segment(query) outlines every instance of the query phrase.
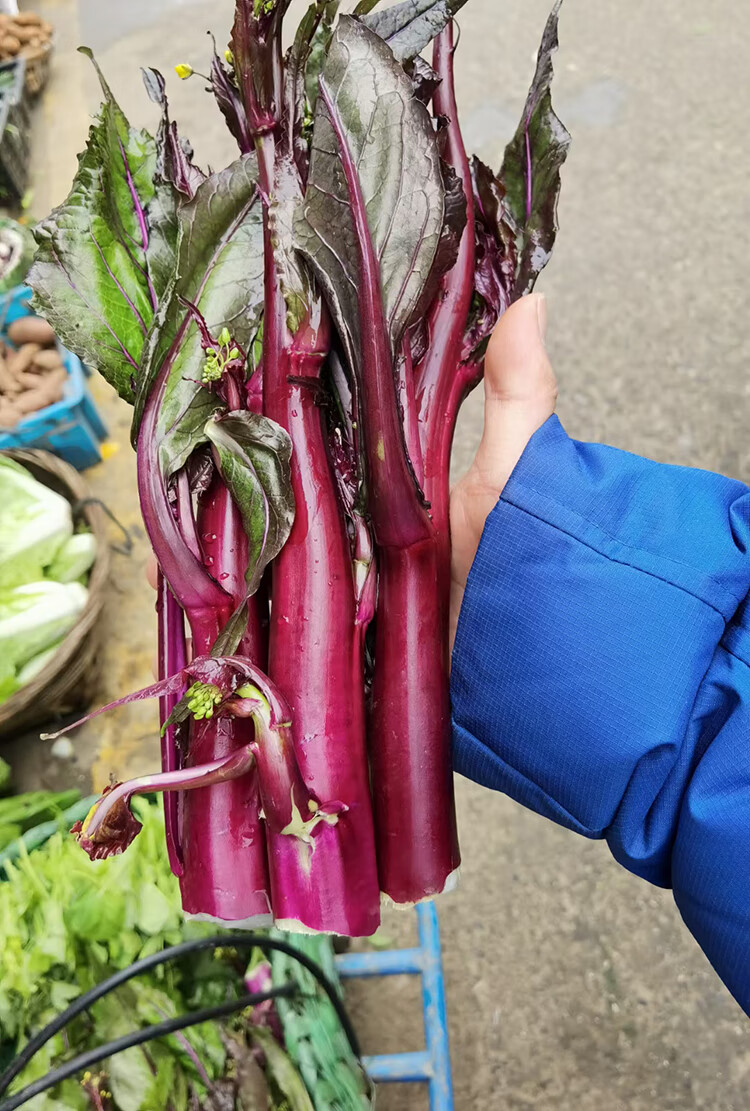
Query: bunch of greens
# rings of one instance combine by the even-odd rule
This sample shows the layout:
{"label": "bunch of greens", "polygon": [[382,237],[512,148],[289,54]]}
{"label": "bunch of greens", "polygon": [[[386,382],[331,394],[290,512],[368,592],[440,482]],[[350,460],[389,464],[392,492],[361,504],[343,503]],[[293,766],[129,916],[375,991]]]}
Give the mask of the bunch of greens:
{"label": "bunch of greens", "polygon": [[[48,823],[55,824],[69,812],[79,800],[80,796],[77,790],[56,792],[40,790],[21,795],[0,799],[0,866],[3,861],[3,856],[8,847],[29,832]],[[0,794],[4,793],[10,782],[10,768],[0,759]]]}
{"label": "bunch of greens", "polygon": [[[22,851],[15,863],[6,862],[0,890],[0,1072],[24,1042],[82,992],[140,958],[187,939],[216,931],[207,925],[183,922],[177,883],[167,867],[162,849],[164,825],[157,806],[140,799],[136,808],[144,830],[131,854],[91,867],[69,837],[59,832],[31,855]],[[252,1014],[221,1025],[207,1023],[124,1052],[102,1063],[97,1073],[65,1082],[28,1105],[38,1111],[99,1108],[108,1111],[178,1111],[201,1107],[243,1111],[324,1111],[333,1103],[314,1103],[279,1039],[266,1028],[252,1025],[261,1018]],[[13,1086],[14,1090],[25,1086],[77,1052],[192,1009],[214,1005],[241,993],[243,960],[229,948],[215,957],[205,952],[134,979],[102,999],[44,1046]],[[362,1093],[358,1099],[334,1105],[352,1110],[370,1105]],[[325,960],[330,946],[318,938],[314,958]],[[250,977],[264,966],[259,954],[251,961]],[[320,1004],[323,1015],[328,1020],[330,1005]]]}
{"label": "bunch of greens", "polygon": [[36,676],[54,655],[63,639],[77,622],[88,601],[87,578],[96,555],[95,537],[88,531],[75,532],[70,503],[66,499],[35,479],[26,469],[7,457],[0,455],[0,703]]}
{"label": "bunch of greens", "polygon": [[[230,923],[266,922],[349,935],[372,935],[379,922],[381,894],[406,905],[449,887],[459,863],[451,771],[448,682],[449,460],[458,407],[481,378],[487,338],[509,304],[531,290],[555,242],[559,172],[570,138],[552,110],[550,94],[559,2],[547,23],[523,116],[498,173],[465,153],[454,94],[454,17],[466,0],[361,0],[350,15],[339,11],[340,0],[312,0],[288,52],[281,45],[288,0],[237,0],[229,50],[211,60],[209,85],[240,152],[236,162],[206,176],[169,116],[163,77],[147,69],[145,87],[163,114],[156,137],[130,126],[102,76],[103,102],[68,199],[35,230],[40,250],[30,279],[38,307],[67,346],[92,363],[133,407],[141,510],[160,568],[160,684],[132,697],[160,697],[163,773],[111,789],[77,832],[92,858],[123,850],[139,830],[128,803],[136,792],[164,789],[168,853],[188,913]],[[187,662],[186,624],[196,658]],[[420,56],[432,43],[432,65]]]}

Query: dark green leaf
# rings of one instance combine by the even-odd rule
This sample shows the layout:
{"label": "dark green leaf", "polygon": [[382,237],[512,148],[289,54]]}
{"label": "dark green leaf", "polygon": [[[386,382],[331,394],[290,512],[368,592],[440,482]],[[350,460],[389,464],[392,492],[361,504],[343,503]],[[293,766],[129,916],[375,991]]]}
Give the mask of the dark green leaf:
{"label": "dark green leaf", "polygon": [[467,326],[462,354],[464,359],[481,359],[496,323],[512,302],[518,264],[517,247],[518,230],[507,206],[503,184],[489,168],[475,156],[470,163],[475,210],[475,263],[474,296]]}
{"label": "dark green leaf", "polygon": [[360,17],[368,15],[377,5],[381,0],[359,0],[359,2],[354,9],[352,13],[355,17]]}
{"label": "dark green leaf", "polygon": [[170,120],[164,76],[157,70],[145,67],[142,72],[145,87],[151,100],[160,106],[162,113],[156,139],[157,156],[156,173],[156,182],[169,183],[182,195],[191,198],[206,176],[193,162],[193,154],[191,145],[180,138],[176,124]]}
{"label": "dark green leaf", "polygon": [[10,787],[12,775],[11,769],[7,762],[0,757],[0,794],[6,792]]}
{"label": "dark green leaf", "polygon": [[285,1101],[283,1105],[289,1111],[316,1111],[307,1089],[299,1073],[283,1048],[279,1045],[271,1031],[256,1026],[251,1032],[252,1041],[262,1050],[266,1063],[266,1074],[273,1088]]}
{"label": "dark green leaf", "polygon": [[[333,36],[322,79],[337,116],[337,123],[358,170],[374,250],[380,262],[380,283],[392,349],[397,350],[403,331],[413,317],[436,257],[444,225],[445,193],[436,138],[427,110],[415,97],[411,81],[380,38],[351,17],[342,17]],[[322,97],[316,115],[308,188],[295,226],[299,247],[310,260],[334,310],[350,358],[358,358],[360,336],[358,289],[360,284],[360,251],[353,226],[348,189],[340,161],[339,144]]]}
{"label": "dark green leaf", "polygon": [[64,910],[64,918],[67,929],[76,936],[87,941],[106,942],[116,937],[124,927],[126,910],[124,899],[117,891],[88,889],[70,903]]}
{"label": "dark green leaf", "polygon": [[217,396],[200,384],[205,359],[199,329],[184,302],[194,303],[214,336],[227,326],[235,342],[245,347],[256,329],[263,304],[263,241],[262,208],[257,191],[257,163],[254,155],[242,157],[226,169],[211,175],[197,189],[194,197],[180,208],[177,276],[167,305],[156,321],[149,338],[133,421],[136,432],[145,402],[159,372],[168,364],[169,378],[159,417],[160,458],[166,477],[181,468],[196,446],[205,441],[204,426],[219,404]]}
{"label": "dark green leaf", "polygon": [[506,150],[500,177],[506,193],[506,206],[519,230],[517,239],[518,267],[514,292],[514,299],[532,290],[537,277],[549,260],[558,229],[557,206],[560,188],[560,169],[566,158],[570,143],[570,135],[553,110],[551,101],[552,55],[558,46],[558,17],[562,0],[557,1],[547,22],[539,51],[536,70],[519,128]]}
{"label": "dark green leaf", "polygon": [[291,484],[290,462],[292,451],[291,439],[283,429],[267,418],[248,412],[235,412],[220,420],[208,422],[204,431],[214,447],[221,474],[241,514],[249,545],[249,558],[246,576],[248,596],[254,594],[260,585],[265,569],[281,550],[289,535],[294,519],[295,508]]}
{"label": "dark green leaf", "polygon": [[307,99],[310,107],[313,112],[317,103],[319,77],[324,67],[333,32],[333,28],[340,5],[340,0],[320,0],[314,7],[322,9],[322,15],[316,26],[310,45],[305,72],[305,80]]}
{"label": "dark green leaf", "polygon": [[[29,280],[35,293],[35,308],[49,320],[61,340],[87,362],[96,367],[127,401],[132,401],[145,339],[168,274],[163,262],[165,248],[160,219],[155,219],[154,234],[150,232],[148,210],[155,198],[156,145],[149,134],[132,128],[114,99],[104,77],[99,73],[105,100],[91,129],[69,197],[34,229],[39,250]],[[162,216],[167,203],[163,195],[156,204]],[[149,276],[150,255],[155,259],[155,275]]]}
{"label": "dark green leaf", "polygon": [[403,2],[379,12],[363,15],[363,22],[389,44],[397,60],[404,61],[417,55],[436,37],[463,6],[466,0],[405,0]]}

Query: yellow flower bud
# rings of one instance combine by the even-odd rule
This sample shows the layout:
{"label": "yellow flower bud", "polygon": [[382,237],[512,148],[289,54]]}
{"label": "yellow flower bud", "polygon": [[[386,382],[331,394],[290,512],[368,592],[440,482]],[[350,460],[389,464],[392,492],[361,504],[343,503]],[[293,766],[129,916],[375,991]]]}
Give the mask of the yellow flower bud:
{"label": "yellow flower bud", "polygon": [[174,67],[177,75],[182,81],[192,76],[193,72],[193,68],[189,65],[180,63]]}

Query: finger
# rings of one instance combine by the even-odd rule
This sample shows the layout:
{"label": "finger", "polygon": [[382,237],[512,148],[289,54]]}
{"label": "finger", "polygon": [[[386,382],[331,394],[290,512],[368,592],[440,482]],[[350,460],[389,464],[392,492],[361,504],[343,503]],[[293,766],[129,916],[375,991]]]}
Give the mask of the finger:
{"label": "finger", "polygon": [[546,299],[541,294],[532,294],[516,302],[503,316],[490,342],[485,363],[485,416],[483,437],[475,461],[476,477],[498,494],[502,491],[530,438],[554,412],[557,395],[557,385],[545,345],[546,323]]}

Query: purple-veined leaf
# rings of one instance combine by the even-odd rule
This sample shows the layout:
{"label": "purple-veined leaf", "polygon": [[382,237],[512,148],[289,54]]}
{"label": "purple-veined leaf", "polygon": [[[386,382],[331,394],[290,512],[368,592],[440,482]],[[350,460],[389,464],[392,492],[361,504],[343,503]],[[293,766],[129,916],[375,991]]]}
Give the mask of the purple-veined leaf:
{"label": "purple-veined leaf", "polygon": [[518,263],[513,300],[531,291],[539,274],[549,260],[557,233],[557,205],[560,188],[560,169],[566,158],[570,143],[570,135],[553,110],[551,99],[551,84],[553,76],[552,57],[558,46],[558,19],[562,0],[557,0],[546,25],[538,55],[536,70],[519,127],[506,150],[500,176],[506,195],[506,206],[518,229],[517,243]]}
{"label": "purple-veined leaf", "polygon": [[475,259],[474,296],[461,355],[464,360],[480,357],[498,320],[510,305],[515,287],[518,259],[516,242],[518,230],[506,204],[503,185],[488,166],[475,157],[471,161],[471,170],[475,209]]}
{"label": "purple-veined leaf", "polygon": [[[337,124],[358,174],[369,230],[379,265],[381,290],[392,354],[398,350],[404,330],[412,320],[435,260],[445,219],[445,193],[436,138],[427,110],[415,97],[411,81],[380,38],[351,17],[342,17],[335,30],[321,79],[337,115]],[[316,114],[308,188],[296,222],[297,244],[310,261],[334,311],[350,360],[356,363],[360,348],[360,255],[337,137],[326,105],[320,97]]]}
{"label": "purple-veined leaf", "polygon": [[257,189],[257,162],[253,155],[243,157],[224,170],[209,176],[198,188],[193,198],[180,207],[177,275],[168,304],[156,320],[147,344],[134,421],[134,433],[138,428],[145,403],[158,375],[167,367],[168,374],[157,422],[160,466],[166,479],[186,463],[194,448],[205,441],[205,424],[219,404],[216,395],[202,386],[202,371],[205,360],[201,332],[188,305],[194,305],[214,337],[226,326],[236,343],[246,348],[257,326],[263,303],[263,241],[262,208]]}
{"label": "purple-veined leaf", "polygon": [[437,251],[428,277],[412,318],[417,322],[424,320],[439,290],[441,280],[454,266],[458,258],[460,244],[467,221],[467,207],[466,198],[461,180],[455,170],[445,162],[441,162],[441,170],[443,177],[445,201],[445,214]]}
{"label": "purple-veined leaf", "polygon": [[556,48],[560,1],[555,5],[545,28],[535,74],[519,128],[507,149],[499,177],[476,157],[472,159],[471,168],[476,218],[475,293],[462,352],[463,359],[476,361],[482,357],[488,340],[498,320],[513,301],[533,290],[537,277],[549,260],[557,233],[556,209],[560,188],[560,168],[566,157],[571,138],[552,109],[550,88],[553,74],[551,56]]}
{"label": "purple-veined leaf", "polygon": [[[47,318],[63,343],[100,372],[125,400],[132,402],[146,337],[165,289],[164,255],[169,253],[169,233],[157,218],[152,232],[149,220],[149,207],[155,200],[156,145],[149,133],[131,128],[97,66],[105,100],[91,128],[86,149],[81,156],[70,195],[35,230],[38,247],[35,264],[29,276],[36,311]],[[149,270],[154,259],[156,263],[153,276]]]}
{"label": "purple-veined leaf", "polygon": [[400,3],[380,11],[362,15],[362,21],[389,45],[398,61],[403,62],[417,55],[436,37],[463,6],[466,0],[405,0]]}
{"label": "purple-veined leaf", "polygon": [[308,54],[305,65],[305,84],[307,99],[310,109],[314,112],[317,100],[319,79],[324,67],[333,32],[334,26],[340,5],[340,0],[318,0],[314,7],[321,9],[321,18],[317,23],[311,40]]}
{"label": "purple-veined leaf", "polygon": [[206,176],[192,161],[192,149],[188,143],[180,138],[176,124],[170,119],[163,75],[154,69],[142,69],[145,88],[151,100],[161,107],[162,114],[156,137],[156,164],[154,176],[154,195],[148,209],[148,217],[150,237],[148,264],[149,273],[156,288],[166,292],[174,277],[178,232],[178,208],[183,199],[190,199]]}
{"label": "purple-veined leaf", "polygon": [[237,142],[241,154],[250,154],[254,145],[242,99],[234,79],[234,74],[229,72],[218,54],[214,40],[210,76],[211,90],[230,132]]}
{"label": "purple-veined leaf", "polygon": [[274,1087],[281,1095],[284,1107],[291,1111],[316,1111],[306,1085],[285,1048],[276,1039],[272,1031],[259,1028],[256,1024],[249,1033],[250,1041],[263,1053],[267,1073],[272,1079]]}
{"label": "purple-veined leaf", "polygon": [[302,178],[306,178],[309,155],[309,146],[305,132],[308,121],[308,108],[313,111],[317,97],[319,75],[323,66],[340,0],[313,0],[299,24],[293,44],[286,53],[284,71],[284,94],[283,133],[288,157],[293,159]]}
{"label": "purple-veined leaf", "polygon": [[216,464],[240,512],[249,544],[249,560],[246,573],[247,595],[252,596],[260,585],[265,569],[281,550],[291,531],[295,510],[290,467],[292,444],[287,432],[266,417],[245,411],[230,413],[221,419],[208,421],[205,427],[206,435],[213,447]]}
{"label": "purple-veined leaf", "polygon": [[307,191],[297,222],[297,241],[313,267],[338,324],[340,337],[359,384],[370,497],[375,533],[380,542],[405,546],[425,537],[430,529],[404,439],[404,421],[396,391],[395,367],[405,329],[411,323],[435,261],[445,220],[445,192],[435,132],[425,107],[414,95],[412,82],[381,39],[352,17],[342,17],[335,31],[320,84]]}
{"label": "purple-veined leaf", "polygon": [[157,157],[156,166],[156,181],[163,183],[169,183],[180,193],[190,199],[206,176],[200,168],[194,164],[192,146],[179,136],[176,123],[170,121],[165,79],[159,71],[152,68],[143,68],[142,72],[145,88],[151,100],[160,106],[162,114],[156,138]]}

